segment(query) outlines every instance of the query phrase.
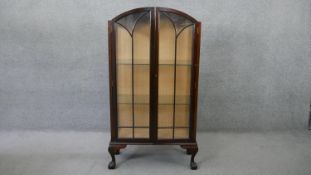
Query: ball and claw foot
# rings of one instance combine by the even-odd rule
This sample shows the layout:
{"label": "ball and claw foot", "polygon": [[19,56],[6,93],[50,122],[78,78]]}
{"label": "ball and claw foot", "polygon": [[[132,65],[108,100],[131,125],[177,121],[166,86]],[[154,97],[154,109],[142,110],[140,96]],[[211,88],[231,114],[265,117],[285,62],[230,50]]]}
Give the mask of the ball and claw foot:
{"label": "ball and claw foot", "polygon": [[190,164],[190,166],[191,170],[195,170],[198,169],[197,163],[194,160],[195,157],[198,151],[198,147],[196,143],[195,145],[181,145],[181,148],[186,149],[186,153],[189,155],[191,155]]}
{"label": "ball and claw foot", "polygon": [[198,167],[196,162],[190,162],[190,166],[191,170],[197,170]]}
{"label": "ball and claw foot", "polygon": [[114,161],[110,161],[108,167],[108,169],[115,169],[116,165],[116,162]]}
{"label": "ball and claw foot", "polygon": [[120,153],[120,149],[122,149],[126,147],[126,145],[125,144],[115,145],[111,145],[110,143],[108,150],[109,154],[110,154],[112,159],[109,163],[108,165],[108,169],[115,169],[116,167],[116,162],[115,155],[121,154]]}

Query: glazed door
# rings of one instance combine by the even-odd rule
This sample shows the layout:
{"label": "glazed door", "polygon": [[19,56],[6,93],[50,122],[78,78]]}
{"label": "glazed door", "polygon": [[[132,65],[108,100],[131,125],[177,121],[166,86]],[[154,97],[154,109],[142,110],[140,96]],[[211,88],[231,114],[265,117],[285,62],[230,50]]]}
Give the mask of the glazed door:
{"label": "glazed door", "polygon": [[175,10],[162,8],[142,8],[124,13],[110,21],[109,28],[110,55],[111,91],[112,96],[111,101],[111,114],[112,138],[115,140],[119,140],[131,142],[140,141],[156,142],[163,141],[191,141],[195,136],[196,100],[197,88],[198,61],[199,45],[197,45],[200,32],[195,33],[200,27],[200,23],[191,17],[181,12]]}
{"label": "glazed door", "polygon": [[152,14],[150,9],[145,9],[138,12],[131,13],[113,22],[114,40],[115,51],[113,53],[115,58],[114,63],[115,67],[116,95],[115,109],[116,125],[115,131],[116,138],[122,140],[122,139],[129,140],[141,139],[150,140],[150,86],[151,40],[152,36],[151,19]]}
{"label": "glazed door", "polygon": [[193,68],[194,49],[195,23],[191,21],[187,18],[176,13],[173,13],[166,9],[159,8],[157,11],[157,17],[158,41],[157,45],[158,55],[157,61],[158,73],[158,80],[157,129],[157,141],[186,140],[190,139],[192,118],[191,105],[192,92],[193,72],[194,66]]}

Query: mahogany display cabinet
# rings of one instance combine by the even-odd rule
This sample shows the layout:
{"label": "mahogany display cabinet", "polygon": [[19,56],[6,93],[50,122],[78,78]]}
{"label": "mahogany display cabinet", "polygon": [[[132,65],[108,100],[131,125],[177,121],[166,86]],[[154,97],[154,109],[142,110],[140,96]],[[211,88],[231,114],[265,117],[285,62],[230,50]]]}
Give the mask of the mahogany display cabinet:
{"label": "mahogany display cabinet", "polygon": [[108,166],[109,170],[116,167],[115,155],[120,153],[120,149],[125,148],[128,144],[135,145],[147,144],[158,145],[180,145],[191,157],[190,165],[191,169],[197,169],[197,165],[194,158],[198,150],[196,138],[197,100],[198,92],[198,83],[201,23],[192,17],[180,11],[168,8],[152,7],[145,7],[131,10],[117,16],[108,22],[109,36],[109,63],[110,101],[111,139],[108,150],[112,158]]}

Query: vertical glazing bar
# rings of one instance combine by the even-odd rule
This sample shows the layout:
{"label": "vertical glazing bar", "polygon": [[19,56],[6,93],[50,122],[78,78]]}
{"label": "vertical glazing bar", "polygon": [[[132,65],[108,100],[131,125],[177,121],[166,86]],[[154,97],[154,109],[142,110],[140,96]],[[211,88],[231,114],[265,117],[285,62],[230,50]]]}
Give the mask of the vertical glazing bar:
{"label": "vertical glazing bar", "polygon": [[[176,105],[175,107],[176,103],[176,65],[177,61],[176,57],[177,49],[177,36],[175,32],[175,39],[174,46],[175,44],[174,49],[175,49],[174,54],[174,91],[173,106],[173,139],[175,139],[175,111]],[[176,29],[175,30],[176,32]]]}
{"label": "vertical glazing bar", "polygon": [[134,126],[135,120],[134,105],[134,55],[133,57],[134,53],[134,45],[133,36],[131,36],[132,45],[131,46],[131,53],[132,51],[131,55],[132,59],[131,57],[132,61],[132,138],[134,138]]}
{"label": "vertical glazing bar", "polygon": [[158,34],[157,9],[154,7],[151,11],[151,15],[150,21],[151,25],[150,34],[150,45],[151,49],[150,54],[150,94],[150,105],[150,115],[149,134],[150,138],[154,143],[156,142],[157,134],[157,112],[158,106],[157,108],[158,103],[157,86],[157,81],[158,67],[157,63],[158,55],[157,56],[158,49],[157,51],[158,45],[157,47],[158,40],[157,42]]}

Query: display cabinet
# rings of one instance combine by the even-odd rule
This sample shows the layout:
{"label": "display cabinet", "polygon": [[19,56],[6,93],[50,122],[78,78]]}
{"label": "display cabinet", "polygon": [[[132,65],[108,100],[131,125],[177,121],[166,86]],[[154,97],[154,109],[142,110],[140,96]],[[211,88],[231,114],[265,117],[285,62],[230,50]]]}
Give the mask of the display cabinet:
{"label": "display cabinet", "polygon": [[194,158],[198,150],[196,139],[196,124],[199,62],[200,44],[200,31],[201,23],[196,20],[192,17],[180,11],[168,8],[152,7],[139,8],[128,11],[117,16],[108,22],[109,34],[109,67],[110,99],[111,139],[108,150],[112,158],[108,168],[113,170],[116,166],[115,155],[120,153],[120,149],[124,148],[128,145],[152,144],[163,145],[167,144],[172,145],[180,145],[191,157],[190,166],[192,170],[197,168]]}

